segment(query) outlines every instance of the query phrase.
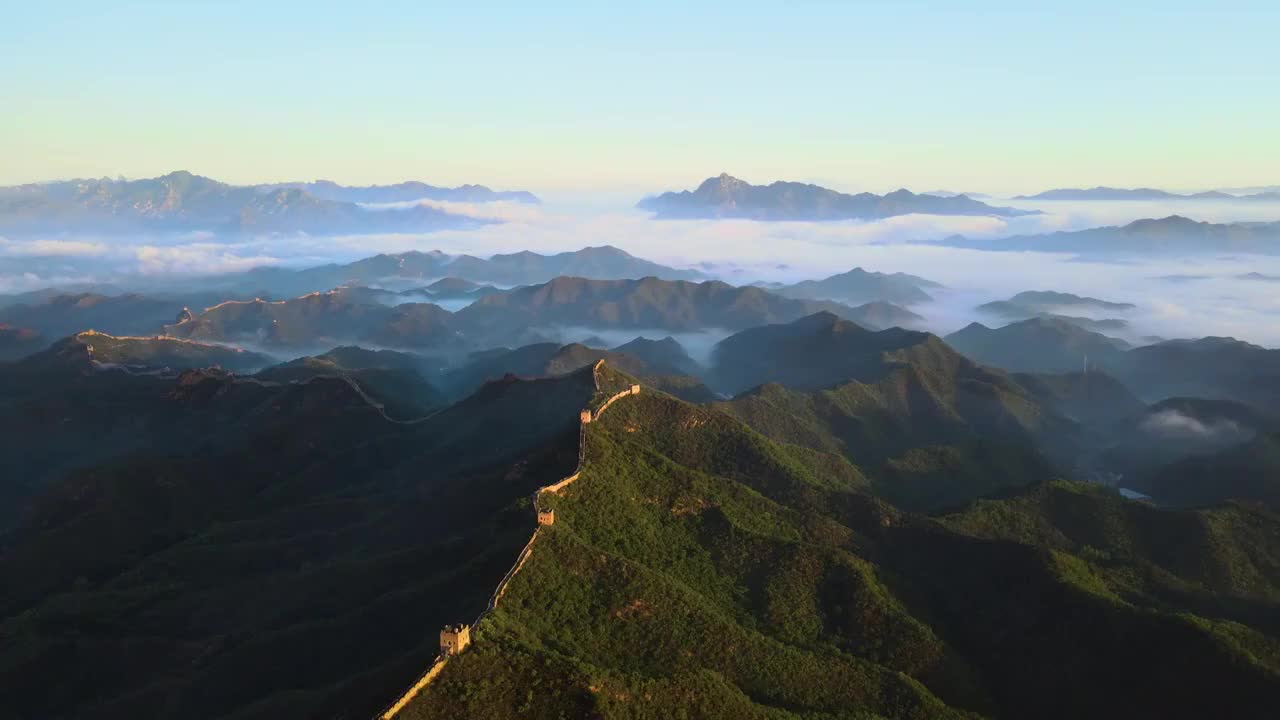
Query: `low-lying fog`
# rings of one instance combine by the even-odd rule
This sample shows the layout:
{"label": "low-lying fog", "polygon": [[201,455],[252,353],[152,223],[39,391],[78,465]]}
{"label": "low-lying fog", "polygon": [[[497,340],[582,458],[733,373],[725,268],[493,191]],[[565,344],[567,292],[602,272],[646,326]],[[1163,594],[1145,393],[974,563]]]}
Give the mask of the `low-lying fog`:
{"label": "low-lying fog", "polygon": [[577,342],[606,349],[613,348],[640,337],[652,340],[660,340],[669,336],[679,342],[691,359],[704,366],[710,366],[713,347],[733,332],[721,329],[712,329],[690,332],[676,332],[659,329],[642,329],[620,330],[570,327],[541,330],[550,337],[554,333],[557,340],[563,343]]}
{"label": "low-lying fog", "polygon": [[506,221],[476,229],[418,235],[262,237],[225,241],[207,234],[142,239],[66,237],[21,240],[0,238],[0,294],[54,285],[116,281],[129,274],[169,279],[179,275],[231,272],[268,264],[301,267],[354,260],[382,252],[435,249],[480,255],[528,250],[545,253],[575,250],[590,245],[614,245],[643,258],[675,266],[692,267],[734,284],[819,278],[860,266],[870,270],[914,273],[947,285],[931,304],[911,308],[928,318],[930,329],[945,334],[975,319],[994,325],[1002,321],[974,313],[974,305],[1025,290],[1057,290],[1134,303],[1139,309],[1127,314],[1109,314],[1132,322],[1132,338],[1228,335],[1269,346],[1280,346],[1280,282],[1239,279],[1245,272],[1280,277],[1280,257],[1232,256],[1201,258],[1156,257],[1118,261],[1082,261],[1071,256],[1032,252],[1000,253],[949,248],[926,244],[954,234],[986,238],[1121,224],[1140,218],[1177,214],[1212,222],[1280,220],[1280,204],[1212,201],[1156,202],[1041,202],[988,199],[991,204],[1040,209],[1045,214],[1012,219],[913,215],[868,222],[655,221],[644,213],[624,208],[587,210],[565,203],[543,205],[435,203],[452,211]]}

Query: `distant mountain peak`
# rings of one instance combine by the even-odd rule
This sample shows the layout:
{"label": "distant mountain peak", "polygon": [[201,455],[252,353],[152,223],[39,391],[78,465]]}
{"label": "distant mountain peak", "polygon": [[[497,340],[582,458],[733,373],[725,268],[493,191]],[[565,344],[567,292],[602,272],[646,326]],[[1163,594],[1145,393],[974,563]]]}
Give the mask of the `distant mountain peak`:
{"label": "distant mountain peak", "polygon": [[1137,230],[1161,227],[1176,228],[1185,228],[1194,227],[1208,224],[1177,214],[1172,214],[1162,218],[1134,220],[1123,227],[1127,229],[1137,229]]}
{"label": "distant mountain peak", "polygon": [[927,279],[903,273],[885,273],[868,271],[859,266],[847,271],[819,280],[810,280],[779,288],[777,293],[785,296],[812,299],[827,299],[859,304],[874,302],[882,302],[904,305],[926,302],[933,298],[921,288],[936,288],[942,285]]}
{"label": "distant mountain peak", "polygon": [[496,221],[450,213],[435,207],[421,205],[376,209],[366,208],[354,200],[318,194],[305,185],[241,186],[228,184],[182,169],[153,178],[130,180],[74,180],[27,187],[19,203],[0,203],[0,232],[18,234],[85,231],[103,234],[146,232],[185,232],[196,231],[233,234],[275,232],[326,235],[359,232],[422,231],[447,228],[466,228]]}
{"label": "distant mountain peak", "polygon": [[188,180],[196,178],[204,179],[208,179],[207,177],[199,176],[186,170],[175,170],[159,177],[158,179],[167,181],[180,180]]}
{"label": "distant mountain peak", "polygon": [[1089,188],[1058,188],[1031,195],[1020,195],[1013,198],[1019,200],[1030,200],[1113,201],[1197,201],[1208,200],[1231,201],[1268,201],[1276,199],[1275,193],[1266,191],[1249,194],[1238,195],[1216,190],[1191,193],[1177,193],[1151,187],[1123,188],[1099,185]]}
{"label": "distant mountain peak", "polygon": [[725,200],[732,198],[743,189],[750,187],[748,183],[726,173],[721,173],[719,176],[707,179],[700,184],[694,193],[698,196],[713,197]]}
{"label": "distant mountain peak", "polygon": [[1177,253],[1192,255],[1227,252],[1280,256],[1280,221],[1215,223],[1197,221],[1181,215],[1171,215],[1166,217],[1134,220],[1126,225],[1027,235],[1016,235],[997,239],[950,236],[937,243],[946,246],[993,251],[1029,251],[1071,253],[1082,255],[1136,255],[1147,259],[1154,253]]}
{"label": "distant mountain peak", "polygon": [[588,246],[576,251],[584,256],[598,256],[622,258],[633,258],[634,256],[618,247],[606,244],[598,246]]}
{"label": "distant mountain peak", "polygon": [[1079,369],[1086,360],[1092,365],[1112,366],[1129,346],[1123,341],[1091,331],[1062,318],[1037,316],[996,328],[991,328],[976,322],[945,337],[945,342],[975,362],[1016,372],[1062,373]]}
{"label": "distant mountain peak", "polygon": [[760,220],[809,220],[873,219],[913,213],[952,215],[1016,216],[1038,213],[1033,211],[991,206],[964,196],[944,197],[916,194],[902,188],[882,197],[871,193],[848,194],[802,182],[775,181],[767,185],[753,185],[726,173],[705,180],[693,191],[668,192],[641,200],[636,207],[656,212],[656,217],[694,219],[727,217]]}
{"label": "distant mountain peak", "polygon": [[847,325],[850,329],[859,327],[854,323],[844,320],[832,312],[826,310],[822,310],[796,320],[792,324],[799,328],[813,329],[820,328],[836,328],[842,325]]}

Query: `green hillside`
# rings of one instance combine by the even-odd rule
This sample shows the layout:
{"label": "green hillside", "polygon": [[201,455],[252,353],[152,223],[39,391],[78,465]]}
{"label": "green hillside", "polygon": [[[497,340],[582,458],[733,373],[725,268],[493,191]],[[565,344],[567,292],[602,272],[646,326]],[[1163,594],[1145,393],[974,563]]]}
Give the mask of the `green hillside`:
{"label": "green hillside", "polygon": [[1258,504],[1280,513],[1280,435],[1271,433],[1259,435],[1249,442],[1208,455],[1186,457],[1159,468],[1148,470],[1135,478],[1134,486],[1167,504],[1181,507],[1210,505],[1233,499]]}
{"label": "green hillside", "polygon": [[1058,474],[1043,448],[1067,456],[1077,429],[1062,418],[1040,406],[1005,376],[961,362],[957,365],[917,359],[889,370],[888,375],[868,383],[849,381],[827,389],[805,392],[770,383],[715,406],[775,440],[842,455],[868,472],[876,492],[904,509],[927,510],[950,506],[1001,489],[1049,479]]}
{"label": "green hillside", "polygon": [[[715,399],[716,395],[697,378],[688,374],[689,366],[680,364],[679,357],[666,348],[666,359],[638,339],[627,346],[640,347],[650,359],[643,359],[617,349],[612,351],[593,348],[577,343],[562,345],[550,342],[531,344],[513,349],[497,348],[471,354],[466,361],[446,372],[438,379],[443,388],[455,396],[465,396],[485,381],[511,374],[522,377],[542,377],[564,374],[605,360],[611,365],[639,378],[649,385],[692,402],[703,402]],[[674,358],[676,363],[663,362]],[[683,360],[692,363],[685,354]]]}
{"label": "green hillside", "polygon": [[[37,497],[21,525],[0,538],[0,716],[19,719],[215,718],[262,719],[368,718],[417,675],[437,651],[435,632],[443,623],[472,620],[533,530],[529,493],[567,473],[577,460],[578,414],[596,390],[589,371],[547,380],[497,382],[419,424],[389,423],[345,381],[323,377],[280,387],[218,374],[192,374],[176,381],[146,377],[124,389],[157,394],[156,407],[138,408],[163,420],[172,405],[205,406],[202,416],[227,417],[203,438],[172,442],[144,416],[130,424],[141,440],[127,452],[71,473]],[[113,374],[82,377],[80,389],[120,379]]]}
{"label": "green hillside", "polygon": [[411,419],[421,417],[431,410],[448,404],[446,398],[426,377],[434,372],[435,365],[421,356],[389,350],[374,351],[352,346],[342,346],[320,355],[303,357],[259,371],[254,377],[270,382],[304,382],[315,377],[343,377],[353,382],[374,402],[383,407],[389,416],[399,419]]}
{"label": "green hillside", "polygon": [[[454,659],[399,718],[698,718],[1187,717],[1258,717],[1280,690],[1274,617],[1278,520],[1264,513],[1195,516],[1193,526],[1228,527],[1203,544],[1155,549],[1147,541],[1184,531],[1185,517],[1108,497],[1098,500],[1139,516],[1144,533],[1104,525],[1085,542],[1089,519],[1064,513],[1070,503],[1027,500],[1047,492],[1094,498],[1096,493],[1071,484],[1040,486],[1030,495],[987,502],[937,521],[903,514],[866,494],[867,480],[857,468],[835,455],[775,443],[712,408],[692,406],[653,391],[617,403],[587,430],[584,474],[560,496],[548,498],[557,515],[497,609],[477,629],[473,648]],[[1235,581],[1219,590],[1196,573],[1229,568]]]}

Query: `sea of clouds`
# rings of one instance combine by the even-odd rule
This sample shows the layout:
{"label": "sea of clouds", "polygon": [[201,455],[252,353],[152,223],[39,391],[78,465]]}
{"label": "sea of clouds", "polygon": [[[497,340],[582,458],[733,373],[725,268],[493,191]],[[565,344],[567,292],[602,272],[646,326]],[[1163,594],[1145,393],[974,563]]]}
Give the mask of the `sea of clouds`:
{"label": "sea of clouds", "polygon": [[525,250],[547,253],[576,250],[586,246],[613,245],[641,257],[672,266],[694,268],[730,283],[786,282],[823,277],[859,266],[871,270],[917,274],[947,285],[931,304],[912,308],[929,319],[929,328],[944,334],[975,320],[997,323],[974,313],[975,305],[1026,290],[1057,290],[1134,303],[1139,309],[1122,317],[1134,325],[1130,340],[1227,335],[1269,346],[1280,346],[1280,283],[1239,278],[1253,272],[1280,278],[1280,258],[1249,256],[1198,258],[1158,257],[1109,261],[1082,260],[1071,255],[1027,252],[987,252],[929,244],[953,234],[984,238],[1123,224],[1136,219],[1177,214],[1213,222],[1280,220],[1280,205],[1263,203],[1044,202],[988,200],[992,204],[1041,209],[1043,214],[1015,218],[908,215],[876,221],[802,222],[761,222],[742,220],[655,220],[641,211],[557,202],[538,206],[516,203],[429,203],[454,213],[503,221],[473,229],[420,234],[327,237],[291,236],[220,238],[207,233],[135,238],[51,237],[31,239],[0,239],[0,294],[51,286],[233,272],[265,265],[304,267],[333,262],[348,262],[378,253],[437,250],[483,256]]}

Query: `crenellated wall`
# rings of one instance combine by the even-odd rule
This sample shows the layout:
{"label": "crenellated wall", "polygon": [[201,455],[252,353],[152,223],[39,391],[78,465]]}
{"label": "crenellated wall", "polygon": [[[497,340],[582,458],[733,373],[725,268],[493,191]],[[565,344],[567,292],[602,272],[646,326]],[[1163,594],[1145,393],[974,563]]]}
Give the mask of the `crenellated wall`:
{"label": "crenellated wall", "polygon": [[594,413],[593,419],[598,419],[604,411],[606,409],[615,402],[620,399],[628,396],[638,394],[640,385],[633,385],[628,388],[612,396],[603,403]]}
{"label": "crenellated wall", "polygon": [[[557,494],[580,477],[585,455],[587,425],[599,418],[608,407],[621,398],[640,394],[640,385],[632,385],[626,389],[611,396],[593,413],[588,409],[581,412],[579,430],[579,451],[577,463],[573,473],[553,484],[541,487],[532,495],[535,517],[539,511],[539,498],[544,493]],[[512,566],[497,585],[487,605],[470,627],[475,628],[499,603],[511,581],[529,559],[540,532],[552,527],[548,525],[538,525]],[[378,716],[378,720],[390,720],[421,692],[441,671],[450,657],[438,656],[428,670],[388,708]],[[602,359],[593,366],[593,375],[598,372],[603,363]]]}
{"label": "crenellated wall", "polygon": [[406,706],[424,688],[441,672],[446,663],[448,658],[444,656],[439,656],[426,673],[421,676],[398,700],[378,717],[384,720],[389,720]]}
{"label": "crenellated wall", "polygon": [[574,473],[558,482],[540,489],[539,493],[544,492],[557,493],[565,487],[578,479],[580,473]]}

